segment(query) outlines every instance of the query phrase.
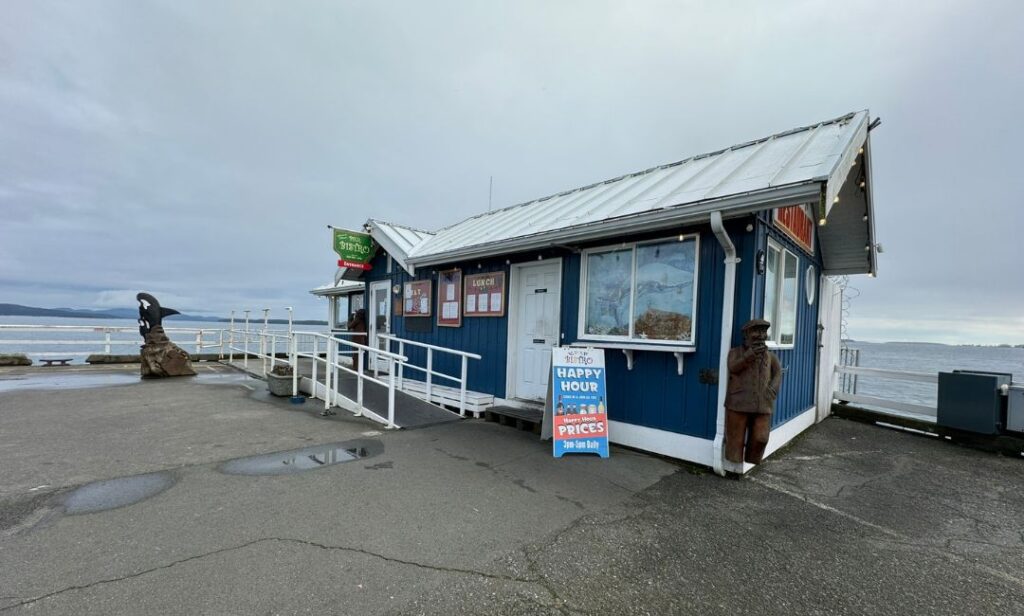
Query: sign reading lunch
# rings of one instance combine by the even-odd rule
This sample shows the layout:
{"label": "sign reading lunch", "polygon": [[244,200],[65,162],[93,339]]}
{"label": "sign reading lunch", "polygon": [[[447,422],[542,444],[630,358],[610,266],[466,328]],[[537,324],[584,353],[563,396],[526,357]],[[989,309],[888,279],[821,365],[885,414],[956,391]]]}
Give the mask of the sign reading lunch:
{"label": "sign reading lunch", "polygon": [[373,255],[371,238],[368,234],[347,230],[335,228],[333,236],[334,249],[340,258],[338,262],[338,267],[350,268],[364,270],[371,270],[369,263]]}
{"label": "sign reading lunch", "polygon": [[558,458],[567,453],[595,453],[604,458],[609,457],[608,431],[604,353],[603,349],[561,347],[552,348],[552,363],[553,455]]}

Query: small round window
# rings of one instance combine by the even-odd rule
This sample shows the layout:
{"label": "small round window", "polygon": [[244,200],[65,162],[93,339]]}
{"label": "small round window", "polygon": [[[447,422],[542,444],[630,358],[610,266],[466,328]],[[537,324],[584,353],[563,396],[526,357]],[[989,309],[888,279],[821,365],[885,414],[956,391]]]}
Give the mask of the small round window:
{"label": "small round window", "polygon": [[816,289],[817,277],[815,269],[812,264],[807,267],[805,278],[805,287],[807,303],[813,305],[816,293]]}

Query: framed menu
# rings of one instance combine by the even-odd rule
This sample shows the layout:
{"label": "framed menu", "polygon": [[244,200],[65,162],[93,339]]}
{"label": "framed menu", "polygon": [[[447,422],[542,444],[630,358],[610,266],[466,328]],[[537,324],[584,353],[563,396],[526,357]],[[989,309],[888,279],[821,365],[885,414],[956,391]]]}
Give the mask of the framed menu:
{"label": "framed menu", "polygon": [[437,325],[445,327],[460,327],[462,318],[461,308],[462,300],[462,271],[458,269],[439,272],[439,277],[437,303]]}
{"label": "framed menu", "polygon": [[492,272],[481,274],[474,274],[465,276],[464,295],[464,316],[469,317],[480,317],[491,316],[500,317],[505,315],[505,272]]}
{"label": "framed menu", "polygon": [[431,300],[432,280],[407,281],[404,285],[402,303],[403,301],[403,311],[405,317],[427,317],[431,316]]}

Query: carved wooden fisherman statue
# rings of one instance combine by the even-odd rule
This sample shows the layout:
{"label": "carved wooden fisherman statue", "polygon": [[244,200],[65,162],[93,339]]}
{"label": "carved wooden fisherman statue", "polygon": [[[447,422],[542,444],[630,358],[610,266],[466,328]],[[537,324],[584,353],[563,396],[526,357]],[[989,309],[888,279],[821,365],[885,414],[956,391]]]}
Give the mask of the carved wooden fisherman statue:
{"label": "carved wooden fisherman statue", "polygon": [[743,325],[744,345],[730,350],[728,357],[729,378],[725,403],[726,412],[725,443],[726,459],[732,462],[757,464],[761,462],[770,435],[771,417],[781,381],[782,373],[780,364],[776,356],[767,349],[766,341],[770,322],[760,319],[753,319]]}

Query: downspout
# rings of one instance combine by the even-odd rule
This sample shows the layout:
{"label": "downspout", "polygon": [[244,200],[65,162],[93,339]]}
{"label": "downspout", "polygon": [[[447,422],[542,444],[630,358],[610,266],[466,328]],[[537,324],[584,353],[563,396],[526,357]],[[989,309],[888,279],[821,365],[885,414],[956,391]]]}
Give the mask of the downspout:
{"label": "downspout", "polygon": [[725,401],[728,378],[728,354],[731,346],[735,293],[735,282],[736,264],[740,262],[734,245],[724,227],[721,211],[713,211],[710,216],[711,227],[725,254],[725,265],[720,342],[720,352],[716,422],[716,430],[713,445],[713,469],[716,474],[724,476],[723,446],[725,427]]}

